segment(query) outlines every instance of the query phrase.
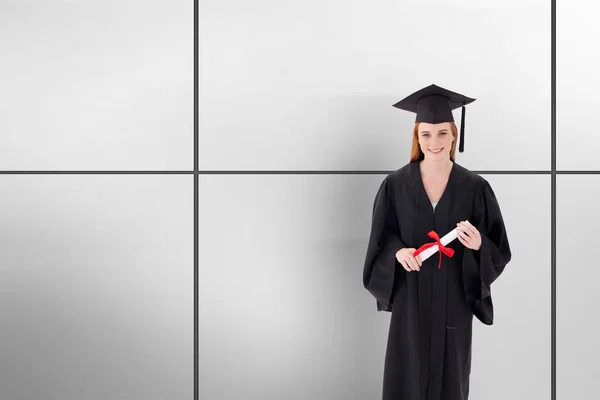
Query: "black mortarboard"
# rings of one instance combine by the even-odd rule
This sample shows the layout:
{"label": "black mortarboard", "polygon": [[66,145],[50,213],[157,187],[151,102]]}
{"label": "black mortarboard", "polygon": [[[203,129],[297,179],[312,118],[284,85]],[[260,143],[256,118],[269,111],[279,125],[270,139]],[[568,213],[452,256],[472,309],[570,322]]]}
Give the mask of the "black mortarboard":
{"label": "black mortarboard", "polygon": [[463,95],[432,84],[413,93],[392,106],[416,113],[416,118],[415,123],[419,122],[423,122],[435,124],[445,122],[454,122],[452,110],[462,105],[459,152],[464,152],[465,109],[464,105],[473,102],[475,99]]}

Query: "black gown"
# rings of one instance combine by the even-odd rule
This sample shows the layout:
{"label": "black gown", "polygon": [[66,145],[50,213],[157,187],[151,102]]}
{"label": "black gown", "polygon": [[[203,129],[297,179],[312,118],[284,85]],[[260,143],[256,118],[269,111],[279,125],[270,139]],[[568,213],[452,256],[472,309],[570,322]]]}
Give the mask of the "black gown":
{"label": "black gown", "polygon": [[[363,272],[363,285],[377,299],[377,311],[391,311],[391,316],[384,367],[382,400],[468,400],[469,390],[473,315],[487,326],[493,324],[493,307],[490,286],[500,275],[511,258],[511,252],[504,223],[496,197],[490,185],[485,179],[454,162],[446,187],[434,211],[426,193],[419,167],[419,161],[414,161],[386,176],[377,192],[373,207],[372,224]],[[395,257],[397,251],[405,247],[418,249],[422,245],[434,241],[427,233],[434,229],[441,238],[456,227],[456,223],[466,219],[479,230],[482,239],[481,248],[477,251],[465,247],[457,238],[445,246],[455,250],[452,258],[442,254],[442,268],[438,269],[440,251],[435,253],[423,262],[420,271],[406,271]]]}

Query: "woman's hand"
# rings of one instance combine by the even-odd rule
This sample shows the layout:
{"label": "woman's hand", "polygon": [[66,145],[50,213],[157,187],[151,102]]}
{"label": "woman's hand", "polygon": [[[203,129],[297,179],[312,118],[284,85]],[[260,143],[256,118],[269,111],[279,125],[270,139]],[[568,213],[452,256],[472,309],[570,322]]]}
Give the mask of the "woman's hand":
{"label": "woman's hand", "polygon": [[396,258],[404,268],[407,272],[416,271],[420,271],[420,267],[422,263],[420,255],[415,258],[412,254],[417,250],[414,248],[404,248],[399,250],[396,254]]}
{"label": "woman's hand", "polygon": [[457,224],[457,228],[458,238],[461,243],[466,247],[473,250],[479,250],[481,246],[482,239],[480,233],[470,222],[466,221],[462,221]]}

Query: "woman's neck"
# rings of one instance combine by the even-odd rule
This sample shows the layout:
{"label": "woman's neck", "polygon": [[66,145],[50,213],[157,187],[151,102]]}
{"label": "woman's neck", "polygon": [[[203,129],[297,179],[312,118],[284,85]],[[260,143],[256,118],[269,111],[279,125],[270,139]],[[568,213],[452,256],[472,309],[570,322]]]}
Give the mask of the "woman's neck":
{"label": "woman's neck", "polygon": [[450,159],[444,160],[433,160],[423,159],[420,163],[421,170],[424,177],[438,178],[447,176],[449,172],[453,167],[453,163]]}

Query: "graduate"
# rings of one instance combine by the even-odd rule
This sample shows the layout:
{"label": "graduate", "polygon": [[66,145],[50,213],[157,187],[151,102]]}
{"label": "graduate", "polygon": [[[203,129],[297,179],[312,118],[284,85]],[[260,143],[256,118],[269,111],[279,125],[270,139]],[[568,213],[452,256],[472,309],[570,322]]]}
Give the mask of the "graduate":
{"label": "graduate", "polygon": [[[385,357],[382,400],[468,400],[469,393],[473,315],[485,325],[492,325],[494,318],[491,287],[511,258],[511,251],[498,200],[488,181],[455,162],[457,130],[451,110],[461,106],[462,111],[459,153],[464,151],[465,105],[476,100],[435,85],[430,85],[413,93],[393,106],[416,114],[410,162],[385,177],[375,197],[363,276],[363,285],[376,299],[377,310],[392,312]],[[440,238],[457,227],[457,238],[423,261],[420,254],[414,255],[417,248],[437,240],[428,234],[433,230]]]}

